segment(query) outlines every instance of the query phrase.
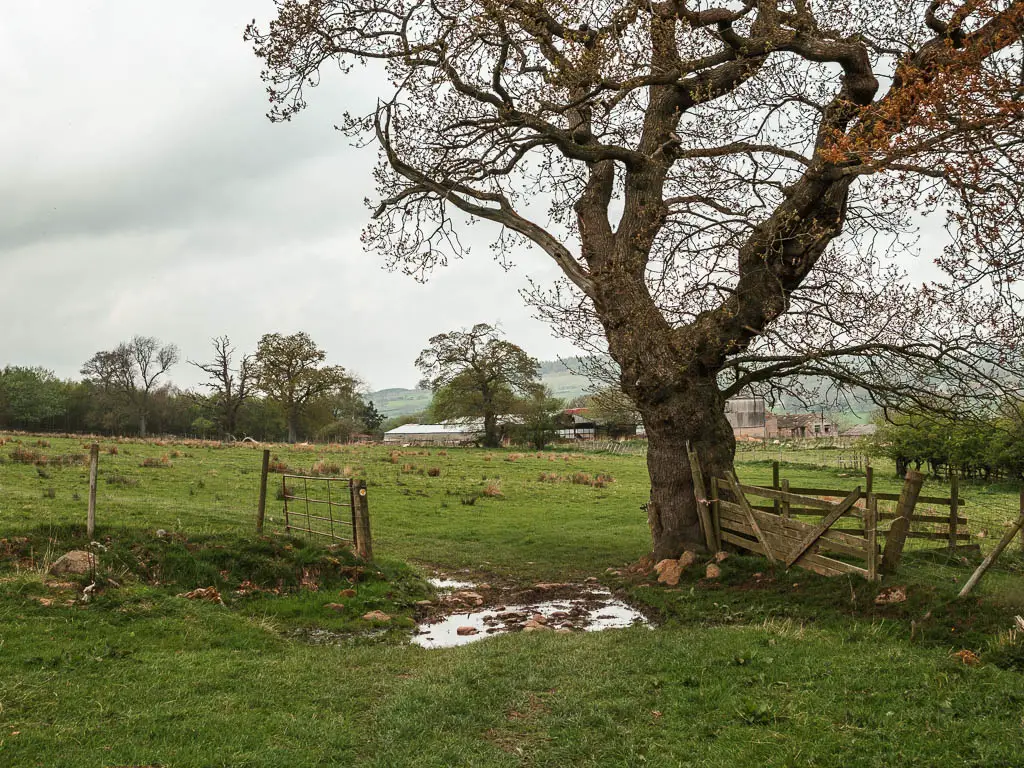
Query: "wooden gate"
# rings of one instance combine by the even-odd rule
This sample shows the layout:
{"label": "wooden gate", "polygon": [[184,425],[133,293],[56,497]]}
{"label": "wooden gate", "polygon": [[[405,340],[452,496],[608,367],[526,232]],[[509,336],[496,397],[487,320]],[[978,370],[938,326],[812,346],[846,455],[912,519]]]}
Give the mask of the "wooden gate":
{"label": "wooden gate", "polygon": [[[789,567],[797,565],[824,575],[855,574],[870,580],[878,579],[880,555],[877,540],[877,501],[872,494],[867,495],[864,506],[856,506],[863,497],[860,486],[839,502],[830,502],[817,498],[774,489],[740,484],[731,475],[728,479],[712,478],[710,505],[717,536],[720,541],[763,555],[771,562]],[[747,496],[757,497],[818,512],[824,517],[819,524],[808,523],[768,511],[763,504],[752,505]],[[832,525],[845,515],[862,519],[864,536],[831,529]]]}
{"label": "wooden gate", "polygon": [[285,533],[302,532],[309,536],[315,535],[337,540],[355,542],[355,521],[351,479],[282,474],[282,496],[284,503]]}
{"label": "wooden gate", "polygon": [[372,546],[367,499],[367,489],[365,481],[345,478],[283,474],[281,495],[284,502],[285,533],[302,532],[308,537],[318,536],[341,542],[351,543],[359,556],[368,560],[372,559]]}

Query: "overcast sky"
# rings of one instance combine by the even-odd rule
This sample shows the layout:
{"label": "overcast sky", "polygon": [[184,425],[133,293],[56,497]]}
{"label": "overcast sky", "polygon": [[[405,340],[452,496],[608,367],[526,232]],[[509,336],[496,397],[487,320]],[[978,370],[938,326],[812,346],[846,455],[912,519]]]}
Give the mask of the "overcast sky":
{"label": "overcast sky", "polygon": [[[0,133],[0,365],[43,365],[63,377],[77,377],[81,364],[94,353],[140,333],[178,344],[185,358],[207,358],[210,337],[227,333],[242,351],[251,351],[262,333],[306,331],[328,352],[330,361],[358,373],[371,387],[414,386],[418,377],[412,363],[430,335],[481,322],[499,323],[511,339],[542,360],[573,352],[532,316],[517,294],[527,274],[544,281],[555,269],[537,252],[526,252],[510,275],[492,261],[483,241],[474,256],[440,271],[425,285],[383,270],[379,257],[362,249],[358,236],[369,215],[362,200],[374,195],[371,174],[375,150],[354,150],[332,127],[346,108],[355,111],[374,103],[372,77],[333,78],[313,96],[311,108],[290,123],[273,125],[264,117],[267,105],[258,62],[241,36],[247,21],[269,19],[273,5],[262,0],[179,0],[171,5],[121,0],[51,0],[45,3],[7,3],[0,31],[0,69],[6,100]],[[174,382],[187,387],[199,381],[194,370],[182,363],[171,372]],[[483,239],[490,232],[477,226],[471,236]]]}

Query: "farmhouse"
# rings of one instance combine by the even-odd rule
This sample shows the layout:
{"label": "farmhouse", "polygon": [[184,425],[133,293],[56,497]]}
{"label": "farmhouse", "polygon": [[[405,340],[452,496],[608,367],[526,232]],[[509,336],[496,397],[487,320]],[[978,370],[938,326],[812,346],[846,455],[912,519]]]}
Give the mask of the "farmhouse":
{"label": "farmhouse", "polygon": [[406,424],[385,432],[383,440],[385,444],[447,445],[457,445],[474,443],[483,437],[483,422],[473,421],[464,423],[420,424]]}
{"label": "farmhouse", "polygon": [[822,414],[807,413],[801,414],[778,415],[777,420],[777,429],[775,435],[769,435],[770,437],[789,438],[808,438],[833,437],[839,434],[838,424],[832,419]]}

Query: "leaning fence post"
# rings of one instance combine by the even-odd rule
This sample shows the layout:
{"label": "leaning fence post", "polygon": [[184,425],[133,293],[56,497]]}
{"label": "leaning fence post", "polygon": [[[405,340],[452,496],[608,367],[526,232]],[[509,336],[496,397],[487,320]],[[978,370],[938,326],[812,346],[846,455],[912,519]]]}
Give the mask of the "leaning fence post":
{"label": "leaning fence post", "polygon": [[95,531],[95,521],[98,471],[99,448],[99,444],[93,443],[90,447],[89,495],[87,517],[87,536],[90,540],[94,537]]}
{"label": "leaning fence post", "polygon": [[361,479],[353,481],[353,490],[352,494],[355,529],[355,540],[356,552],[361,559],[369,561],[373,559],[372,543],[369,516],[366,481]]}
{"label": "leaning fence post", "polygon": [[995,562],[1009,543],[1024,526],[1024,514],[1021,514],[1012,526],[1004,535],[993,550],[982,562],[971,576],[958,595],[958,598],[963,598],[971,591],[991,565]]}
{"label": "leaning fence post", "polygon": [[924,475],[914,470],[907,470],[905,481],[898,501],[894,519],[887,534],[881,565],[881,571],[885,574],[894,574],[898,568],[907,536],[909,532],[912,517],[924,480]]}
{"label": "leaning fence post", "polygon": [[[1024,518],[1024,485],[1021,486],[1020,493],[1020,516]],[[1022,554],[1024,554],[1024,531],[1022,531],[1020,541]]]}
{"label": "leaning fence post", "polygon": [[956,549],[958,538],[959,489],[958,482],[958,477],[954,474],[951,478],[950,489],[950,509],[948,539],[948,546],[951,551]]}
{"label": "leaning fence post", "polygon": [[258,506],[256,524],[256,531],[258,535],[263,533],[265,516],[267,488],[269,470],[270,452],[269,448],[263,451],[260,489]]}

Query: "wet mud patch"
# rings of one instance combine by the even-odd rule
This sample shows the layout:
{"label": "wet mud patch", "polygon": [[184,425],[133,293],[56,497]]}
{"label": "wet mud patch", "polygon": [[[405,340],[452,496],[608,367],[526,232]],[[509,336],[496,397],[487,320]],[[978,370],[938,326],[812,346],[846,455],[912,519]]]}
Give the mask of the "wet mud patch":
{"label": "wet mud patch", "polygon": [[637,625],[652,626],[645,615],[614,595],[593,578],[585,583],[541,583],[526,587],[496,589],[485,583],[466,586],[469,582],[455,582],[457,586],[442,585],[435,579],[430,582],[441,590],[440,600],[426,605],[411,642],[426,648],[444,648],[465,645],[494,635],[516,632],[552,632],[564,634],[607,630]]}

